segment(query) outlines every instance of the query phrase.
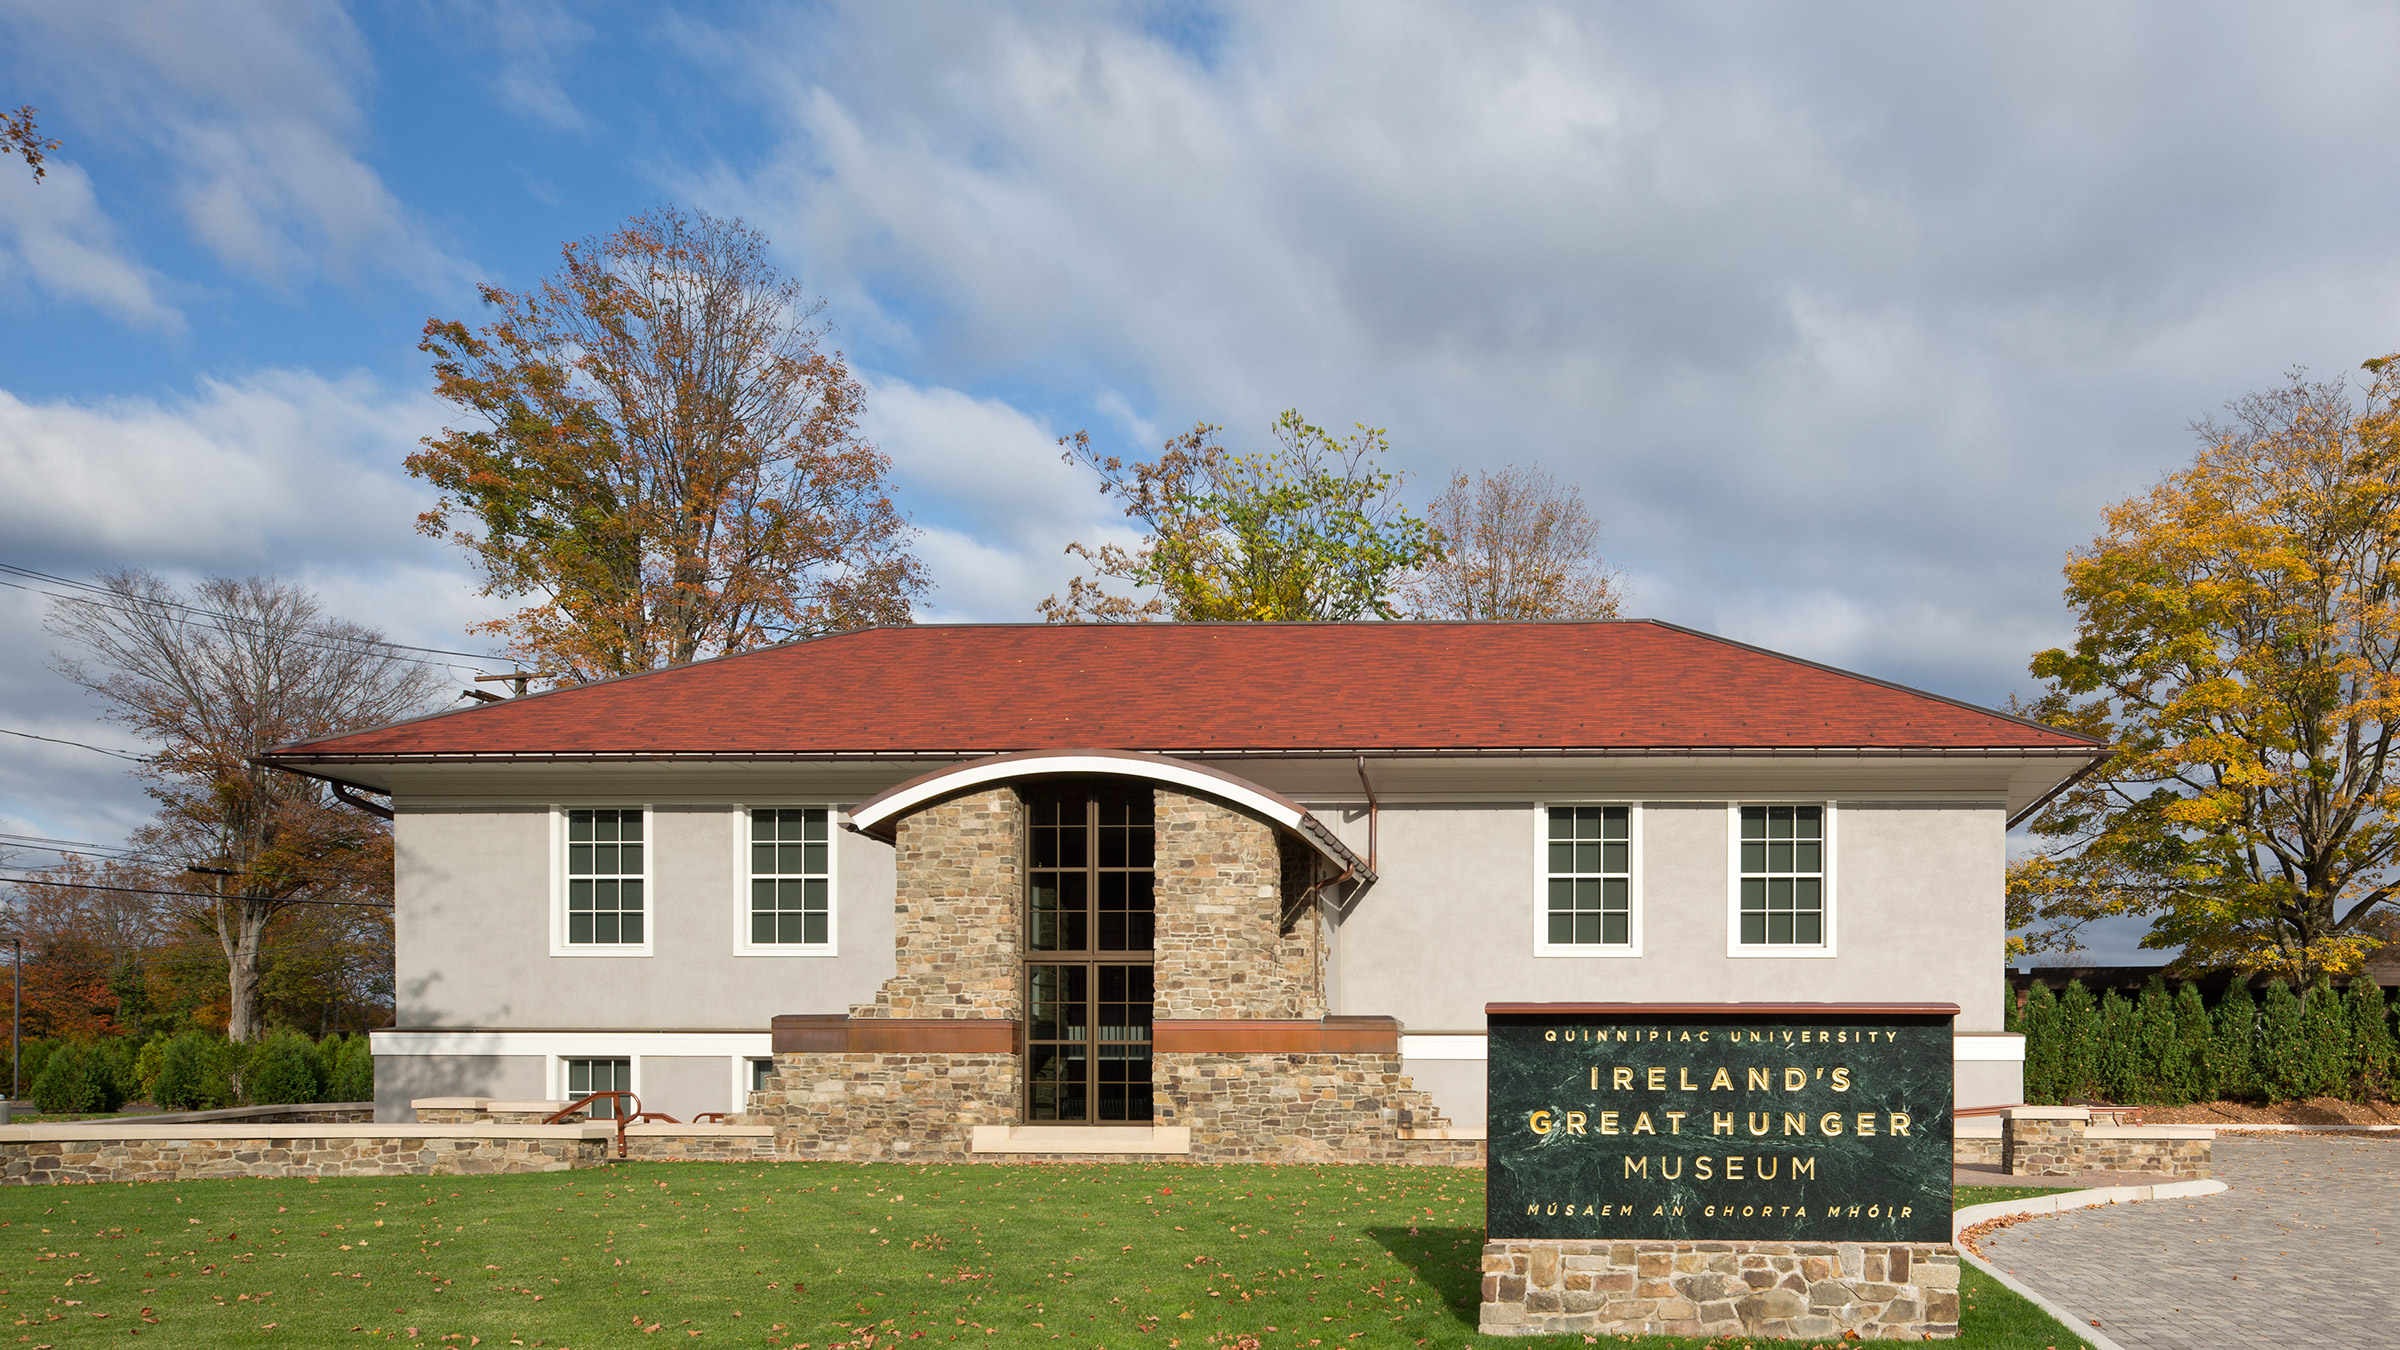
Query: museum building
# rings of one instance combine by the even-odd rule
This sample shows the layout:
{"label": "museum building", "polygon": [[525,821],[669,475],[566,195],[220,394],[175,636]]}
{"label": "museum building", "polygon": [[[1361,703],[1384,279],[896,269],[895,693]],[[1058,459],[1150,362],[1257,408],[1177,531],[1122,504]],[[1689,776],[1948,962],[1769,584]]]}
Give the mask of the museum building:
{"label": "museum building", "polygon": [[1468,1161],[1482,1132],[1487,1002],[1950,1002],[1958,1106],[2021,1101],[2022,1042],[2003,1031],[2005,831],[2106,755],[2097,742],[2026,720],[1662,623],[1629,622],[941,626],[874,628],[449,712],[271,751],[262,762],[390,796],[397,847],[396,1026],[374,1033],[379,1119],[405,1120],[421,1098],[562,1099],[629,1088],[648,1110],[772,1125],[784,1156],[919,1158],[1077,1153],[1293,1160]]}

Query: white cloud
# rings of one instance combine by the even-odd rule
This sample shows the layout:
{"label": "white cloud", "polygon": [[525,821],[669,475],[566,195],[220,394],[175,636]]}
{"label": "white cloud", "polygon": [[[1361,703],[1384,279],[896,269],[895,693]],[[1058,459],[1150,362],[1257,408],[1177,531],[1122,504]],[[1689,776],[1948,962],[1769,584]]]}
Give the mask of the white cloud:
{"label": "white cloud", "polygon": [[586,118],[558,79],[558,58],[589,41],[595,32],[556,0],[454,0],[452,8],[471,24],[488,31],[504,57],[492,83],[504,103],[553,128],[572,131],[586,127]]}
{"label": "white cloud", "polygon": [[1421,484],[1460,464],[1537,461],[1586,491],[1615,561],[1637,574],[1634,610],[1847,658],[1878,672],[1987,697],[2057,632],[2060,555],[2097,528],[2100,507],[2188,456],[2185,422],[2296,363],[2337,371],[2391,346],[2400,270],[2367,222],[2400,210],[2400,182],[2375,172],[2400,96],[2376,57],[2400,42],[2400,16],[2369,7],[2265,11],[1932,11],[1243,4],[1197,35],[1146,30],[1137,12],[971,9],[937,25],[888,6],[781,16],[685,48],[739,76],[782,139],[761,162],[704,169],[693,192],[748,216],[791,250],[845,323],[916,380],[1008,395],[1018,406],[1086,405],[1094,389],[1124,391],[1095,432],[1213,420],[1245,438],[1289,404],[1326,423],[1382,423]]}
{"label": "white cloud", "polygon": [[143,142],[163,161],[188,229],[227,265],[284,285],[326,274],[348,278],[364,268],[392,269],[453,283],[466,272],[425,234],[357,149],[366,132],[360,96],[373,85],[374,69],[363,39],[344,11],[330,3],[275,4],[264,0],[171,0],[138,6],[80,4],[72,0],[16,0],[11,18],[29,48],[44,53],[43,75],[61,86],[79,124]]}
{"label": "white cloud", "polygon": [[51,156],[40,181],[10,165],[0,175],[0,286],[25,283],[51,296],[88,304],[112,313],[136,326],[181,333],[184,316],[162,297],[163,280],[129,253],[113,224],[97,203],[88,175],[80,167]]}
{"label": "white cloud", "polygon": [[927,616],[938,621],[1032,621],[1041,598],[1060,592],[1079,566],[1064,550],[1069,541],[1130,543],[1135,537],[1101,493],[1092,473],[1064,462],[1056,433],[1003,400],[975,398],[949,388],[916,386],[890,377],[871,381],[863,430],[893,460],[903,501],[924,529],[917,548],[936,584]]}

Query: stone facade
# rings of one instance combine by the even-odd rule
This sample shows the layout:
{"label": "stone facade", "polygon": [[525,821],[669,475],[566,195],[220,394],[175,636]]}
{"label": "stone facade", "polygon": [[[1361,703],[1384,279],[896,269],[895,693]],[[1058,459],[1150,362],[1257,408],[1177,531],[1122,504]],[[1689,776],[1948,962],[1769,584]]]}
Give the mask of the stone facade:
{"label": "stone facade", "polygon": [[1015,1054],[852,1053],[848,1054],[779,1054],[770,1087],[751,1094],[748,1108],[735,1123],[773,1126],[776,1153],[785,1158],[854,1160],[967,1160],[973,1126],[1014,1123],[1019,1112],[1019,1060]]}
{"label": "stone facade", "polygon": [[851,1008],[853,1018],[1014,1020],[1021,1016],[1020,928],[1024,902],[1025,811],[1014,789],[1003,787],[934,804],[899,821],[895,846],[895,972],[871,1002]]}
{"label": "stone facade", "polygon": [[1959,1261],[1956,1249],[1946,1244],[1505,1240],[1485,1244],[1479,1330],[1487,1335],[1640,1335],[1890,1339],[1952,1338],[1957,1334]]}
{"label": "stone facade", "polygon": [[460,1127],[439,1135],[402,1126],[319,1127],[317,1131],[246,1132],[237,1127],[199,1127],[179,1133],[146,1133],[128,1126],[0,1129],[0,1185],[54,1184],[246,1177],[306,1177],[491,1174],[556,1171],[601,1165],[613,1155],[613,1131],[603,1126],[522,1128]]}
{"label": "stone facade", "polygon": [[1285,865],[1274,828],[1240,811],[1206,799],[1159,788],[1155,793],[1156,863],[1155,1017],[1162,1019],[1284,1019],[1321,1017],[1325,1011],[1322,974],[1314,968],[1322,949],[1312,908],[1304,922],[1295,917],[1286,930]]}
{"label": "stone facade", "polygon": [[[1311,1021],[1325,1015],[1325,940],[1313,890],[1316,863],[1268,822],[1210,798],[1154,787],[1155,913],[1153,1016],[1167,1022]],[[896,831],[895,972],[871,1002],[851,1007],[850,1020],[1018,1022],[1022,1019],[1025,811],[1014,789],[1002,787],[937,803],[899,820]],[[1153,1054],[1155,1123],[1191,1128],[1193,1161],[1392,1162],[1479,1163],[1480,1141],[1407,1137],[1404,1126],[1439,1132],[1448,1124],[1387,1053],[1160,1053]],[[1021,1123],[1020,1057],[991,1050],[859,1051],[779,1051],[771,1085],[753,1094],[735,1123],[772,1126],[779,1157],[866,1160],[968,1159],[973,1128]]]}
{"label": "stone facade", "polygon": [[1399,1056],[1383,1054],[1159,1054],[1154,1061],[1159,1123],[1189,1126],[1193,1161],[1428,1163],[1479,1164],[1482,1150],[1476,1141],[1402,1137],[1404,1112],[1412,1128],[1440,1130],[1449,1124],[1399,1069]]}

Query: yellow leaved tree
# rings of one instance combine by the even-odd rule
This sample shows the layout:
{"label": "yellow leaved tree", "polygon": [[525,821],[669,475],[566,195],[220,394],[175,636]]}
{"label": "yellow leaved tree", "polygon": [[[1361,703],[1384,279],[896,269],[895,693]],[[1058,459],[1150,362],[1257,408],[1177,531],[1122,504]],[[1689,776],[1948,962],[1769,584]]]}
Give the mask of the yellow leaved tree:
{"label": "yellow leaved tree", "polygon": [[2117,754],[2053,801],[2032,824],[2042,848],[2009,868],[2010,927],[2034,930],[2034,946],[2070,947],[2079,926],[2104,914],[2149,916],[2148,946],[2182,948],[2184,965],[2278,972],[2302,979],[2357,969],[2394,904],[2400,852],[2400,444],[2400,367],[2376,360],[2364,392],[2294,374],[2282,387],[2235,402],[2229,423],[2203,423],[2195,462],[2107,512],[2105,532],[2071,556],[2064,575],[2079,634],[2072,646],[2038,653],[2031,667],[2048,689],[2022,712],[2111,742]]}

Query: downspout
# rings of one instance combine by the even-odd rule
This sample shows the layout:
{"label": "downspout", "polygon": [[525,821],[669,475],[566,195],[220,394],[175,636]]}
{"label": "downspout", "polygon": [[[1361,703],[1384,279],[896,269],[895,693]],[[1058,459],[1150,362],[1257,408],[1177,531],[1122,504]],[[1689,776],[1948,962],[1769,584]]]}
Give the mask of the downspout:
{"label": "downspout", "polygon": [[1368,778],[1363,755],[1355,757],[1356,770],[1368,801],[1369,837],[1370,848],[1367,866],[1371,874],[1380,875],[1377,854],[1379,804],[1374,790]]}

